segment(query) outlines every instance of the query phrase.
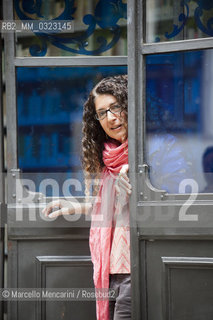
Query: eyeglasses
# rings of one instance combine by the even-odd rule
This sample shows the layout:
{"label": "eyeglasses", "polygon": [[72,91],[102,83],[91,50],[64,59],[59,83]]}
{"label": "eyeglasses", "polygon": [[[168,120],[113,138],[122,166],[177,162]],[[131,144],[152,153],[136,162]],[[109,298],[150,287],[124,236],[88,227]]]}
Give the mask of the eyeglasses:
{"label": "eyeglasses", "polygon": [[109,108],[105,110],[101,110],[96,113],[95,118],[97,120],[102,120],[107,116],[107,112],[109,111],[113,114],[117,114],[121,113],[124,108],[125,107],[121,107],[120,105],[114,105]]}

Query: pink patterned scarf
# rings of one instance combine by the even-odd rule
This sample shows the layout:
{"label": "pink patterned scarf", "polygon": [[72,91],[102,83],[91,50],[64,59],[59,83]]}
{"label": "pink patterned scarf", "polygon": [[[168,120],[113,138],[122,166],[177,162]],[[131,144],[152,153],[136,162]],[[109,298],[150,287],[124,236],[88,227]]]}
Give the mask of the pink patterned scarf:
{"label": "pink patterned scarf", "polygon": [[[115,184],[116,178],[121,169],[124,164],[128,164],[128,141],[126,140],[123,144],[119,145],[114,140],[104,144],[105,148],[103,152],[103,160],[106,167],[103,170],[100,189],[93,208],[92,215],[92,222],[90,232],[90,239],[89,241],[91,254],[94,270],[94,276],[93,274],[94,284],[96,289],[109,289],[109,278],[110,256],[111,247],[112,219],[116,209],[115,206],[116,195]],[[109,299],[100,300],[96,299],[96,308],[97,320],[109,320]]]}

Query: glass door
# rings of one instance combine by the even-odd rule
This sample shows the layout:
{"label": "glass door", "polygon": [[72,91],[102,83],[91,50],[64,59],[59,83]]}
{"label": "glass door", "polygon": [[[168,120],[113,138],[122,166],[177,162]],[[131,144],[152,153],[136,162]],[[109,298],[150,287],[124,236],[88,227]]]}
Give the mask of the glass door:
{"label": "glass door", "polygon": [[[92,265],[88,242],[90,222],[83,217],[69,218],[60,217],[55,220],[45,219],[41,212],[49,201],[61,197],[68,199],[75,197],[79,202],[84,201],[84,192],[83,173],[81,165],[81,138],[83,105],[91,89],[101,78],[111,75],[127,73],[127,1],[121,1],[55,1],[36,1],[10,0],[4,2],[4,21],[14,21],[16,30],[6,30],[4,36],[6,66],[5,75],[7,122],[7,161],[8,171],[7,198],[8,240],[10,249],[8,253],[8,288],[65,288],[93,288]],[[48,319],[59,318],[70,319],[70,315],[75,319],[85,319],[88,314],[95,318],[95,301],[38,302],[32,301],[8,301],[8,319]]]}
{"label": "glass door", "polygon": [[213,314],[210,299],[212,292],[211,281],[213,256],[212,229],[212,145],[213,139],[211,127],[212,118],[211,103],[212,69],[213,35],[211,25],[213,5],[204,1],[133,1],[128,17],[133,24],[129,29],[130,47],[128,65],[130,78],[129,87],[130,98],[129,103],[131,110],[129,124],[134,123],[129,139],[130,147],[130,175],[133,186],[133,193],[131,199],[132,249],[133,315],[135,319],[183,319],[196,318],[198,314],[202,317],[210,319]]}

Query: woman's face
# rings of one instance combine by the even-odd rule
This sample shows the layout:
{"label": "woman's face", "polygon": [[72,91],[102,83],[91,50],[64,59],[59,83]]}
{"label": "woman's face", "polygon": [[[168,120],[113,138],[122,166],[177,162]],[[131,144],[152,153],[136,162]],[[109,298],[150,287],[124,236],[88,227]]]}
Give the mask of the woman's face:
{"label": "woman's face", "polygon": [[[124,142],[126,135],[125,119],[125,115],[124,112],[114,114],[109,111],[108,111],[104,119],[100,120],[99,119],[100,124],[107,135],[112,138],[122,143]],[[95,106],[96,112],[98,112],[106,110],[115,105],[117,105],[117,101],[115,97],[109,94],[100,94],[102,95],[98,95],[95,99]]]}

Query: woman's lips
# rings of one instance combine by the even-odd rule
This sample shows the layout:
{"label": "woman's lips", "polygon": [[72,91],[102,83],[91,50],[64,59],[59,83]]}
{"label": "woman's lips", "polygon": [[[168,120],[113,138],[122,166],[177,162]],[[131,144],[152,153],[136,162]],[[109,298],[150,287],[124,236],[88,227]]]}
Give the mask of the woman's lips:
{"label": "woman's lips", "polygon": [[110,129],[114,130],[119,130],[120,129],[122,125],[121,124],[119,125]]}

